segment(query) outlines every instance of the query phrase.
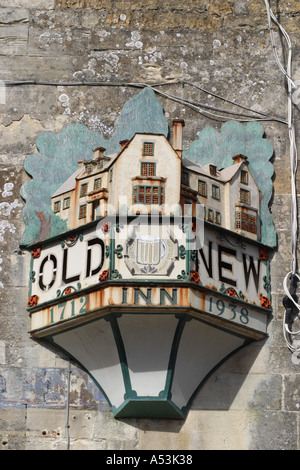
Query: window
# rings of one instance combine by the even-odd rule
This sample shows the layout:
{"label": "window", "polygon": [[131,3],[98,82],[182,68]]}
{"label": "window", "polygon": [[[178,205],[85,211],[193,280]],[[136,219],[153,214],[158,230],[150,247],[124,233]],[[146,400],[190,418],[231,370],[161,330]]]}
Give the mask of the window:
{"label": "window", "polygon": [[215,185],[212,185],[212,198],[219,200],[220,200],[220,187]]}
{"label": "window", "polygon": [[141,175],[144,176],[155,176],[156,174],[156,167],[155,163],[143,163],[145,162],[141,163]]}
{"label": "window", "polygon": [[217,167],[214,165],[210,164],[209,167],[209,171],[211,176],[217,176]]}
{"label": "window", "polygon": [[240,177],[240,182],[244,184],[248,184],[248,172],[244,170],[241,170]]}
{"label": "window", "polygon": [[250,204],[250,192],[246,190],[242,189],[240,189],[240,202],[246,204]]}
{"label": "window", "polygon": [[214,211],[212,209],[208,209],[208,213],[207,218],[208,221],[213,223],[214,221]]}
{"label": "window", "polygon": [[138,203],[147,204],[163,204],[164,202],[164,188],[159,186],[134,186],[133,189],[133,202],[134,204]]}
{"label": "window", "polygon": [[216,212],[215,215],[215,222],[216,224],[221,225],[221,214],[220,212]]}
{"label": "window", "polygon": [[66,197],[68,198],[64,198],[63,203],[63,210],[70,208],[70,197]]}
{"label": "window", "polygon": [[199,180],[198,181],[198,191],[201,196],[207,197],[207,183],[205,181]]}
{"label": "window", "polygon": [[104,160],[102,159],[101,159],[97,161],[97,169],[102,169],[104,164]]}
{"label": "window", "polygon": [[94,190],[99,190],[101,187],[102,178],[96,178],[94,181]]}
{"label": "window", "polygon": [[251,215],[244,212],[236,211],[235,214],[235,229],[239,229],[245,231],[255,234],[257,233],[257,220],[256,216]]}
{"label": "window", "polygon": [[80,197],[83,197],[87,195],[88,185],[89,184],[85,183],[81,185],[80,190]]}
{"label": "window", "polygon": [[82,204],[84,205],[80,205],[79,210],[79,219],[85,218],[86,216],[86,204]]}
{"label": "window", "polygon": [[182,172],[181,175],[181,183],[187,185],[188,187],[189,183],[189,174],[186,172]]}
{"label": "window", "polygon": [[54,204],[54,213],[56,213],[60,211],[61,203],[60,201],[56,201]]}
{"label": "window", "polygon": [[153,156],[154,154],[154,143],[152,142],[144,142],[143,145],[143,155]]}

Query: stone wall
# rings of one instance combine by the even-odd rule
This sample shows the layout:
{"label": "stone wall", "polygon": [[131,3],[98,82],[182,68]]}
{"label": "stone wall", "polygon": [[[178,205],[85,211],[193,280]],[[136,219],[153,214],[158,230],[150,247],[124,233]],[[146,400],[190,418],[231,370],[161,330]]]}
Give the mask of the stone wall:
{"label": "stone wall", "polygon": [[[265,5],[263,0],[27,0],[1,0],[0,7],[0,79],[10,81],[28,80],[48,83],[5,87],[5,97],[0,105],[0,192],[0,276],[1,322],[0,339],[0,449],[66,449],[66,407],[68,364],[66,357],[30,338],[27,302],[29,255],[18,247],[24,231],[22,212],[25,204],[20,195],[20,187],[30,178],[23,169],[26,157],[37,152],[36,139],[43,131],[59,132],[67,123],[80,123],[109,137],[122,107],[139,89],[127,84],[140,83],[151,85],[165,83],[158,89],[178,97],[229,110],[242,110],[217,98],[215,94],[260,112],[287,119],[287,98],[284,79],[275,62],[270,41]],[[273,312],[267,339],[247,346],[217,369],[198,392],[185,420],[114,419],[101,393],[82,370],[71,363],[69,432],[71,449],[187,449],[299,449],[299,412],[300,400],[299,359],[288,351],[282,333],[282,281],[290,269],[290,174],[288,129],[285,123],[267,120],[263,124],[266,136],[274,147],[274,193],[272,209],[278,240],[271,266]],[[223,121],[207,112],[201,113],[184,103],[158,95],[170,124],[175,117],[185,119],[184,144],[186,150],[203,127],[211,126],[219,129]],[[294,77],[300,79],[299,35],[300,29],[298,0],[271,0],[271,7],[292,39]],[[84,80],[125,84],[121,86],[57,86],[49,83],[79,82]],[[297,134],[299,129],[299,113],[295,105],[294,116]],[[182,81],[194,83],[212,93],[206,93]],[[281,56],[282,40],[276,34],[276,41]]]}

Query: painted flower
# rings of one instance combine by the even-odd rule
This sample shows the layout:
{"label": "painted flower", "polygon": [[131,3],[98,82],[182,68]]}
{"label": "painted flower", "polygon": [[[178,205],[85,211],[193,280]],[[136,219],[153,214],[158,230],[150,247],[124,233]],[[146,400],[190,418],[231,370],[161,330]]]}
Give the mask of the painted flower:
{"label": "painted flower", "polygon": [[270,300],[266,297],[264,296],[262,296],[260,297],[261,307],[269,309],[270,307],[271,309],[271,304]]}
{"label": "painted flower", "polygon": [[235,297],[236,295],[236,293],[234,289],[233,288],[229,288],[227,293],[228,293],[229,296]]}
{"label": "painted flower", "polygon": [[107,279],[108,277],[109,272],[108,270],[104,270],[99,276],[99,281],[103,281]]}
{"label": "painted flower", "polygon": [[71,287],[67,287],[65,290],[65,292],[64,292],[66,295],[71,293]]}
{"label": "painted flower", "polygon": [[191,280],[194,282],[199,283],[200,281],[200,276],[198,272],[196,271],[191,271]]}
{"label": "painted flower", "polygon": [[41,254],[41,248],[39,247],[35,248],[32,251],[32,258],[39,258]]}
{"label": "painted flower", "polygon": [[28,306],[31,307],[37,305],[39,298],[37,295],[33,295],[29,298],[28,302]]}
{"label": "painted flower", "polygon": [[260,260],[268,260],[269,256],[267,249],[263,247],[262,246],[259,250],[259,256]]}
{"label": "painted flower", "polygon": [[103,226],[101,227],[102,231],[106,233],[107,232],[109,231],[109,222],[108,222]]}

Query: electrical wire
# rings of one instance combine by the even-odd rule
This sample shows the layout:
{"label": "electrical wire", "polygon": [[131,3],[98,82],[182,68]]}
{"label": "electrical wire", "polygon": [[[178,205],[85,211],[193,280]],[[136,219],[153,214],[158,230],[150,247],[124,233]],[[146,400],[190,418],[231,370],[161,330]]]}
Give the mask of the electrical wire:
{"label": "electrical wire", "polygon": [[[26,80],[22,80],[18,81],[3,81],[4,85],[8,87],[32,85],[41,86],[56,86],[77,87],[81,86],[94,87],[108,86],[119,87],[151,88],[156,93],[166,98],[180,103],[191,108],[195,111],[211,119],[225,121],[229,119],[232,120],[238,120],[234,117],[222,116],[214,111],[237,116],[240,122],[259,121],[275,121],[287,124],[287,121],[282,118],[277,116],[273,116],[251,109],[215,94],[193,83],[185,81],[176,81],[164,82],[156,84],[151,84],[128,82],[88,82],[84,81],[78,82],[58,82],[48,81]],[[178,97],[169,93],[163,92],[157,88],[166,85],[175,85],[173,84],[189,85],[199,89],[209,95],[214,96],[224,101],[249,111],[259,116],[242,113],[232,110],[225,109],[202,103]]]}
{"label": "electrical wire", "polygon": [[[283,285],[286,294],[289,300],[300,315],[300,306],[291,295],[287,285],[287,279],[300,279],[296,273],[297,267],[297,245],[298,225],[297,220],[298,214],[296,194],[297,151],[293,121],[292,104],[292,89],[296,87],[292,79],[292,45],[288,34],[276,18],[271,9],[268,0],[264,0],[266,8],[271,43],[275,59],[279,69],[283,74],[287,82],[288,110],[287,115],[287,119],[257,111],[216,94],[207,90],[199,85],[184,80],[180,81],[170,81],[150,85],[150,84],[121,81],[122,82],[91,82],[83,80],[80,82],[60,82],[31,80],[3,81],[4,85],[8,87],[33,85],[40,86],[56,86],[77,87],[86,86],[97,87],[101,86],[108,87],[127,87],[144,88],[149,87],[157,94],[186,106],[210,119],[223,121],[232,120],[237,120],[240,122],[263,121],[274,121],[282,123],[288,126],[290,145],[291,196],[291,270],[286,276]],[[175,84],[187,85],[198,89],[204,93],[212,96],[230,104],[252,113],[251,115],[233,110],[226,109],[179,97],[169,93],[161,91],[159,87],[166,85],[173,85]],[[272,22],[275,23],[285,40],[288,50],[287,65],[286,70],[280,60],[278,55]],[[285,334],[293,335],[300,334],[300,331],[295,333],[291,332],[287,325],[287,318],[285,314],[284,319],[284,334],[289,348],[294,351],[294,348]],[[220,115],[219,113],[225,114],[226,116]],[[69,431],[67,425],[65,430]],[[300,347],[296,350],[300,352]]]}
{"label": "electrical wire", "polygon": [[66,440],[67,450],[71,449],[70,448],[70,444],[69,427],[70,429],[69,420],[69,412],[70,388],[70,383],[71,369],[71,365],[70,358],[68,362],[67,377],[67,388],[66,407],[66,422],[65,426],[66,434]]}
{"label": "electrical wire", "polygon": [[[283,286],[286,296],[284,304],[286,308],[283,317],[283,335],[287,345],[291,352],[296,353],[300,353],[300,347],[294,344],[292,338],[300,335],[300,331],[292,331],[289,324],[293,323],[294,319],[293,315],[297,312],[296,316],[299,318],[300,312],[300,306],[297,301],[296,290],[296,285],[300,278],[297,272],[297,246],[298,224],[298,214],[296,185],[297,163],[297,149],[295,135],[295,129],[293,123],[293,114],[292,91],[296,86],[292,79],[292,45],[288,34],[276,18],[271,9],[268,0],[264,0],[266,8],[270,33],[270,37],[275,59],[280,71],[284,74],[287,84],[287,96],[288,100],[287,107],[287,120],[290,144],[290,160],[291,182],[291,271],[284,277]],[[272,25],[272,21],[277,25],[285,40],[288,50],[286,70],[282,65],[278,55],[274,35],[274,31]],[[290,286],[286,285],[290,279]]]}

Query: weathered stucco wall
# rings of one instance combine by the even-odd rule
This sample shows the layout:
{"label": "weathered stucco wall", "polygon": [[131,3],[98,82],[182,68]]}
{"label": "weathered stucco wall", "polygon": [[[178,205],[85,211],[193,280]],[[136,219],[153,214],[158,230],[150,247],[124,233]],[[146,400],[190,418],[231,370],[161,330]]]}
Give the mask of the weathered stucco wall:
{"label": "weathered stucco wall", "polygon": [[[275,62],[270,41],[264,0],[147,0],[1,0],[0,7],[0,79],[58,82],[89,81],[156,84],[165,83],[159,90],[184,98],[232,110],[232,105],[215,98],[214,93],[253,109],[287,119],[287,101],[284,79]],[[115,420],[101,394],[85,373],[72,364],[70,404],[70,448],[76,449],[299,449],[299,425],[300,387],[299,360],[288,351],[282,335],[282,282],[290,267],[290,189],[289,146],[287,125],[278,122],[264,121],[265,134],[274,147],[274,193],[272,211],[278,238],[278,248],[274,254],[271,267],[273,314],[268,330],[269,337],[243,349],[214,372],[199,391],[185,420],[151,420],[141,419]],[[110,136],[122,106],[140,90],[129,86],[75,87],[32,84],[5,88],[5,103],[0,104],[0,193],[0,276],[1,320],[0,339],[0,449],[66,449],[66,405],[68,366],[66,358],[32,340],[28,333],[30,326],[27,308],[29,255],[18,247],[24,232],[22,213],[24,205],[19,189],[29,178],[23,169],[26,157],[37,152],[35,144],[38,136],[45,131],[59,132],[67,123],[82,123],[92,130]],[[188,147],[203,127],[212,126],[219,129],[222,122],[169,98],[158,96],[170,125],[173,118],[185,118],[184,149]],[[271,6],[293,40],[293,77],[300,79],[299,1],[271,0]],[[213,93],[207,94],[189,85],[181,85],[183,80],[200,86]],[[294,106],[296,133],[299,129],[299,110]],[[277,36],[279,51],[282,44]]]}

